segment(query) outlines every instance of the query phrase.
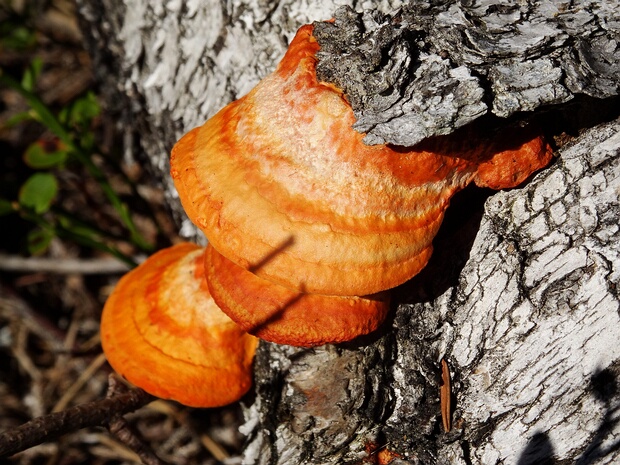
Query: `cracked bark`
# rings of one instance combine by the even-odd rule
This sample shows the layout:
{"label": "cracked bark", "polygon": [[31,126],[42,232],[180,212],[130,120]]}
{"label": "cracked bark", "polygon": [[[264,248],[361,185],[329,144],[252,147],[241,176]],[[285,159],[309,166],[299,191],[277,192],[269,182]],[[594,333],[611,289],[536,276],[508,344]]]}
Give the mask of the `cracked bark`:
{"label": "cracked bark", "polygon": [[[475,119],[498,125],[515,112],[543,110],[571,99],[546,119],[577,122],[566,131],[577,136],[559,151],[556,162],[521,188],[495,194],[469,188],[454,199],[435,244],[434,257],[423,272],[395,292],[395,313],[379,334],[347,344],[305,350],[263,343],[256,361],[257,401],[246,409],[244,464],[347,463],[378,462],[382,447],[400,455],[392,463],[466,464],[471,463],[617,463],[620,459],[620,311],[617,287],[619,279],[620,119],[602,122],[604,112],[618,116],[616,95],[619,88],[618,6],[613,2],[542,2],[538,5],[496,6],[482,0],[469,2],[417,2],[388,18],[377,11],[391,12],[400,2],[350,2],[357,9],[376,8],[363,18],[341,9],[339,20],[324,33],[322,63],[329,63],[330,45],[338,57],[343,47],[367,62],[384,55],[367,70],[358,62],[341,61],[349,70],[357,69],[362,82],[349,79],[362,130],[371,130],[370,143],[385,139],[408,144],[430,135],[446,133]],[[167,174],[167,155],[175,139],[245,92],[273,68],[298,25],[332,17],[331,7],[314,2],[167,2],[151,0],[81,0],[80,8],[93,51],[129,134],[137,128],[144,157],[162,183],[186,236],[198,236],[183,217]],[[439,401],[440,361],[443,356],[450,362],[455,409],[450,434],[442,431]],[[328,67],[325,76],[338,81],[338,67]],[[361,22],[365,26],[359,35],[350,27]],[[594,101],[579,94],[608,99]]]}
{"label": "cracked bark", "polygon": [[[399,304],[392,324],[375,340],[348,346],[299,350],[264,344],[258,367],[258,401],[248,411],[250,440],[245,463],[356,463],[364,457],[366,442],[377,439],[404,457],[395,463],[616,463],[620,455],[618,378],[620,374],[620,306],[616,288],[620,274],[618,231],[620,172],[620,120],[591,129],[559,152],[557,162],[523,188],[494,194],[485,202],[483,216],[455,220],[436,240],[436,248],[445,250],[435,255],[426,270],[398,291]],[[451,433],[442,433],[439,402],[440,360],[445,356],[450,361],[456,405]],[[451,208],[473,207],[482,200],[468,191]],[[456,285],[446,286],[432,278],[447,271],[457,277]],[[469,229],[470,238],[457,238]],[[461,248],[472,239],[469,251]]]}

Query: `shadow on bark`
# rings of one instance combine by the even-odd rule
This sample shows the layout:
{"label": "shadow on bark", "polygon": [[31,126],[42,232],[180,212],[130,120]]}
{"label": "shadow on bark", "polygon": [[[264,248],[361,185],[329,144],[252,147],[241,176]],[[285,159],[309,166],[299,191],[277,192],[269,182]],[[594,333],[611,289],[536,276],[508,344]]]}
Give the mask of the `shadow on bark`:
{"label": "shadow on bark", "polygon": [[605,446],[605,442],[613,433],[615,428],[620,421],[620,419],[617,414],[620,410],[620,405],[613,405],[620,391],[617,378],[619,365],[616,361],[611,367],[596,371],[590,380],[592,392],[598,401],[604,405],[605,409],[605,413],[600,425],[592,438],[592,442],[585,451],[575,462],[575,465],[589,465],[595,463],[601,458],[620,450],[620,439],[609,445]]}
{"label": "shadow on bark", "polygon": [[393,298],[394,303],[419,303],[432,301],[457,284],[461,272],[469,257],[472,246],[478,232],[484,211],[484,203],[495,191],[474,186],[468,187],[454,195],[447,210],[441,227],[433,242],[433,253],[426,267],[417,275],[394,291]]}
{"label": "shadow on bark", "polygon": [[[397,288],[392,296],[395,303],[418,303],[429,302],[437,298],[450,288],[456,286],[462,270],[469,257],[472,246],[478,232],[486,200],[497,191],[490,189],[484,189],[471,185],[454,195],[438,233],[433,242],[433,253],[426,267],[409,281]],[[579,95],[569,102],[546,111],[531,122],[536,127],[543,128],[548,140],[553,144],[556,149],[567,141],[579,135],[583,130],[617,118],[619,98],[600,99]],[[487,118],[486,125],[493,125],[494,118]],[[515,188],[522,189],[527,186],[527,181]],[[484,127],[484,122],[478,123]]]}
{"label": "shadow on bark", "polygon": [[[615,373],[610,368],[596,371],[590,379],[591,389],[593,394],[599,402],[603,403],[605,407],[605,413],[600,425],[593,437],[591,443],[575,461],[574,465],[591,465],[620,449],[620,441],[615,442],[608,446],[604,445],[605,441],[614,430],[620,419],[615,416],[620,409],[618,405],[613,406],[613,402],[619,391],[618,381]],[[554,446],[546,432],[537,432],[530,440],[520,456],[517,465],[556,465]]]}
{"label": "shadow on bark", "polygon": [[538,432],[531,438],[523,452],[521,454],[517,463],[517,465],[554,465],[556,462],[554,458],[555,452],[554,448],[546,432]]}

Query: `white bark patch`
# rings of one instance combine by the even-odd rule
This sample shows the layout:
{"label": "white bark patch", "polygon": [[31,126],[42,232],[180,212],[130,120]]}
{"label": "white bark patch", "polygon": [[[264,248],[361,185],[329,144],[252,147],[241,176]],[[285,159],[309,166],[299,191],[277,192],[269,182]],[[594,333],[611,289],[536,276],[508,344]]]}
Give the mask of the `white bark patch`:
{"label": "white bark patch", "polygon": [[[544,434],[557,459],[576,459],[576,453],[590,447],[593,435],[605,425],[610,428],[608,443],[620,435],[620,425],[608,419],[619,399],[600,399],[591,386],[598,373],[620,360],[620,306],[616,289],[620,268],[618,228],[614,226],[618,219],[620,182],[620,140],[617,136],[620,122],[608,126],[605,138],[592,150],[579,143],[564,150],[556,166],[538,176],[526,190],[534,192],[529,201],[518,190],[496,194],[487,205],[492,219],[484,221],[470,254],[478,259],[465,266],[463,276],[477,276],[481,283],[464,285],[469,295],[455,314],[456,336],[453,347],[453,357],[463,369],[465,388],[457,397],[468,429],[495,420],[492,432],[483,446],[472,452],[474,457],[484,463],[515,463],[535,433]],[[508,227],[499,229],[493,224],[508,214],[511,221]],[[613,463],[613,453],[596,463]],[[515,243],[520,256],[510,253]],[[505,239],[498,243],[496,237],[499,232]],[[592,164],[603,168],[592,172]],[[476,356],[476,366],[469,365]],[[519,256],[529,257],[524,262]],[[572,178],[574,182],[561,182]]]}

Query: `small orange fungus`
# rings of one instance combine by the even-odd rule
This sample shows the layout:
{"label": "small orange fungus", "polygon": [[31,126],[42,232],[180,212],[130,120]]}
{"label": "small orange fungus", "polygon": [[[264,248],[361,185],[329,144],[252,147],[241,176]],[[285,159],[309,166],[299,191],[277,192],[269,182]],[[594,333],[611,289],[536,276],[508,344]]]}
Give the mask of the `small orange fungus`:
{"label": "small orange fungus", "polygon": [[111,366],[129,381],[152,395],[195,407],[215,407],[235,402],[248,391],[252,383],[251,367],[258,339],[246,333],[219,309],[211,297],[204,276],[204,249],[192,244],[184,243],[157,252],[138,267],[123,276],[104,306],[101,324],[101,334],[103,349]]}

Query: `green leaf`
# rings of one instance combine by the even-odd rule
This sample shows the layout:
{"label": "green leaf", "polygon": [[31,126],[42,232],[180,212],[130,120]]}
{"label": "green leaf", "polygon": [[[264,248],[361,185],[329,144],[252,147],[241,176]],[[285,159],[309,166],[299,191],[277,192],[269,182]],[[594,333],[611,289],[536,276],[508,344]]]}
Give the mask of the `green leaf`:
{"label": "green leaf", "polygon": [[20,112],[15,114],[6,120],[4,124],[6,128],[10,128],[24,121],[29,121],[35,119],[35,113],[30,110],[28,111]]}
{"label": "green leaf", "polygon": [[47,249],[51,241],[55,236],[53,230],[37,228],[29,232],[27,238],[27,246],[28,250],[31,255],[40,255],[44,253]]}
{"label": "green leaf", "polygon": [[33,47],[36,43],[36,34],[33,29],[23,26],[16,25],[14,22],[7,21],[0,29],[0,44],[10,49],[17,50],[25,50]]}
{"label": "green leaf", "polygon": [[74,218],[70,218],[61,214],[57,214],[57,218],[58,222],[65,230],[70,232],[75,235],[78,235],[82,237],[89,238],[93,240],[100,240],[102,234],[94,228],[79,220]]}
{"label": "green leaf", "polygon": [[33,169],[45,169],[57,166],[64,163],[68,156],[68,152],[60,147],[60,144],[56,144],[56,150],[48,151],[44,142],[38,141],[29,146],[24,153],[24,162]]}
{"label": "green leaf", "polygon": [[95,134],[91,131],[86,131],[81,134],[79,141],[80,147],[84,150],[88,152],[93,152],[95,145]]}
{"label": "green leaf", "polygon": [[19,203],[25,207],[30,208],[37,214],[42,214],[48,211],[58,192],[58,184],[56,179],[52,173],[35,173],[23,184],[19,192]]}
{"label": "green leaf", "polygon": [[100,114],[100,106],[94,93],[89,91],[87,94],[80,98],[75,100],[68,109],[68,113],[64,116],[66,123],[71,126],[86,127],[90,124],[92,120]]}
{"label": "green leaf", "polygon": [[[50,130],[71,149],[75,150],[73,140],[70,134],[58,120],[47,106],[41,101],[37,95],[23,88],[21,84],[2,72],[2,68],[0,68],[0,85],[5,85],[21,94],[30,106],[36,119],[46,126]],[[81,157],[80,153],[76,154]]]}
{"label": "green leaf", "polygon": [[22,80],[21,84],[24,89],[30,92],[34,91],[36,86],[36,82],[42,70],[43,66],[43,60],[39,57],[34,57],[29,66],[25,71]]}
{"label": "green leaf", "polygon": [[2,216],[15,212],[15,209],[12,202],[6,199],[2,198],[0,198],[0,216]]}

